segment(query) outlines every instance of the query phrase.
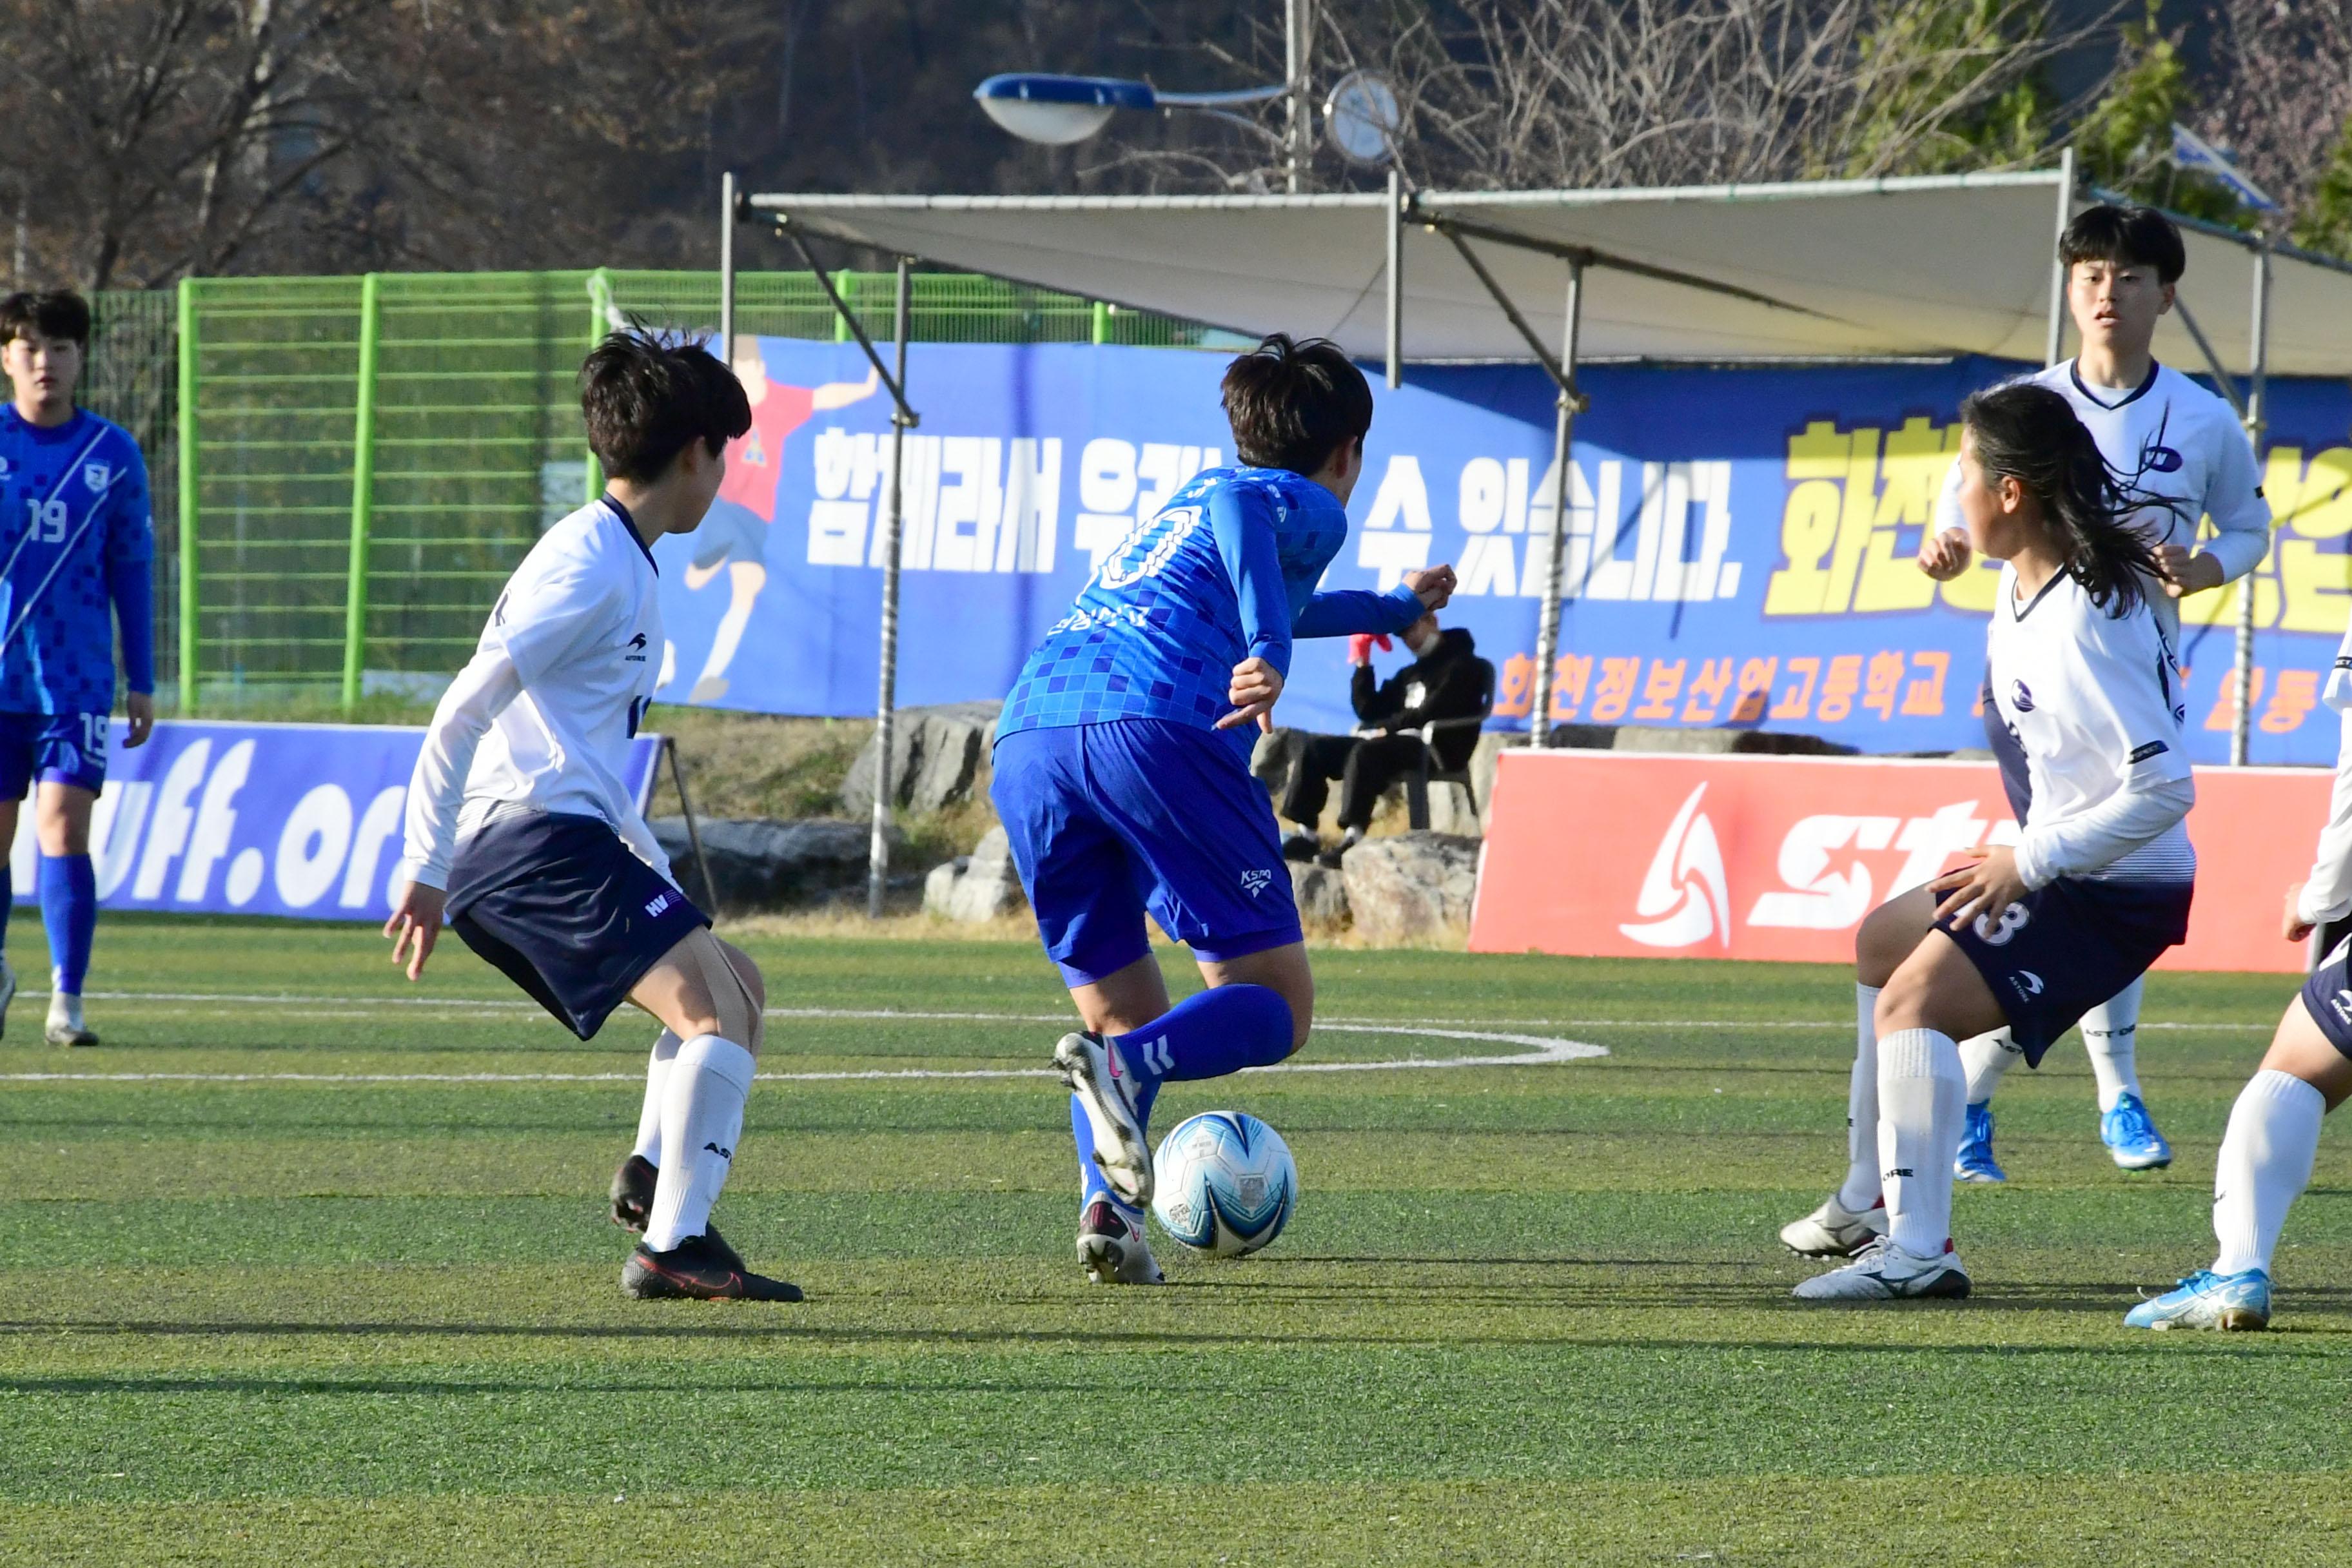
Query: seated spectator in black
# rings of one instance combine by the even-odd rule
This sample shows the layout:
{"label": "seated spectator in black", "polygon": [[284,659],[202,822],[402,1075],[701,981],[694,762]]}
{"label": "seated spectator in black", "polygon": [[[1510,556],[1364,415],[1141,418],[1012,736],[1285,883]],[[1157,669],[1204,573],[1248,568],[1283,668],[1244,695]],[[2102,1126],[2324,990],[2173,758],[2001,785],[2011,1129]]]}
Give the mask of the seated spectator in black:
{"label": "seated spectator in black", "polygon": [[[1341,781],[1339,822],[1345,833],[1339,845],[1315,857],[1324,864],[1336,866],[1342,853],[1362,838],[1382,794],[1391,783],[1420,769],[1425,746],[1417,730],[1435,721],[1482,718],[1492,689],[1493,667],[1475,654],[1473,637],[1465,628],[1441,629],[1433,614],[1418,620],[1402,635],[1416,660],[1385,681],[1375,685],[1370,636],[1352,638],[1352,706],[1362,728],[1357,736],[1307,736],[1278,812],[1307,830],[1286,844],[1286,854],[1295,859],[1316,854],[1311,837],[1328,799],[1328,780]],[[1479,741],[1477,729],[1465,725],[1439,732],[1431,760],[1435,772],[1457,771],[1466,765]]]}

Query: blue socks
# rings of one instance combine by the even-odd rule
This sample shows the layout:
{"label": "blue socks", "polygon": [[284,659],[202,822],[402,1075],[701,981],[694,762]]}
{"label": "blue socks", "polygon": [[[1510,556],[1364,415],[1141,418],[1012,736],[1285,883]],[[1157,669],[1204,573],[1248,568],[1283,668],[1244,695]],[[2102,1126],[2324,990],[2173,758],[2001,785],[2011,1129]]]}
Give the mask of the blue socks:
{"label": "blue socks", "polygon": [[[1261,985],[1232,984],[1198,992],[1142,1029],[1111,1037],[1129,1077],[1130,1098],[1146,1130],[1161,1083],[1222,1078],[1247,1068],[1274,1065],[1292,1054],[1294,1019],[1288,1002],[1276,991]],[[1089,1154],[1094,1143],[1083,1103],[1072,1095],[1072,1120],[1084,1189],[1083,1205],[1101,1195],[1117,1202]]]}
{"label": "blue socks", "polygon": [[38,893],[53,959],[55,989],[69,994],[80,995],[89,963],[98,910],[94,873],[90,858],[87,855],[42,858],[38,864]]}

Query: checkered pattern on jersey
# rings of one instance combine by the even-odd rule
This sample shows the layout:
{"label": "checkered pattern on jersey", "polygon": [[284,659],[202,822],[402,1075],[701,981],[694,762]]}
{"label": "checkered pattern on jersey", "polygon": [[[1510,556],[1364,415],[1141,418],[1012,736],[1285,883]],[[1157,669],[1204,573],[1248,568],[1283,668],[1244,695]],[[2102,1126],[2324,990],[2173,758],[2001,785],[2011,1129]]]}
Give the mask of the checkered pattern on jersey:
{"label": "checkered pattern on jersey", "polygon": [[115,694],[115,626],[106,572],[110,562],[144,563],[152,559],[152,543],[147,475],[135,441],[125,430],[85,411],[65,426],[46,429],[31,426],[10,405],[0,408],[0,628],[10,634],[0,654],[0,711],[48,713],[111,710]]}
{"label": "checkered pattern on jersey", "polygon": [[1213,492],[1229,487],[1244,509],[1245,526],[1273,528],[1286,590],[1294,613],[1312,591],[1346,538],[1346,512],[1328,489],[1287,470],[1220,468],[1197,475],[1111,554],[1027,661],[1006,700],[998,733],[1140,718],[1169,720],[1209,729],[1231,707],[1226,699],[1233,668],[1247,656],[1236,591],[1206,517]]}

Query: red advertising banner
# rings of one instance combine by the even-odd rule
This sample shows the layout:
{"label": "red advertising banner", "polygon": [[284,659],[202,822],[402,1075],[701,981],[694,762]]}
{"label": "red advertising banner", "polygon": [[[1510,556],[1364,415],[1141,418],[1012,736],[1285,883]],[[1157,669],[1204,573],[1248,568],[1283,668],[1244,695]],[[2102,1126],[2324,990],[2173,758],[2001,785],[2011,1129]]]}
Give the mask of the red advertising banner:
{"label": "red advertising banner", "polygon": [[[1970,847],[2015,841],[2017,829],[1991,763],[1759,756],[1647,755],[1567,750],[1501,754],[1469,944],[1472,951],[1843,963],[1852,960],[1853,931],[1871,908],[1935,875]],[[2305,875],[2327,810],[2331,774],[2316,768],[2198,769],[2198,802],[2189,824],[2201,866],[2188,943],[2168,953],[2161,967],[2205,971],[2302,972],[2304,951],[2279,936],[2284,889]]]}

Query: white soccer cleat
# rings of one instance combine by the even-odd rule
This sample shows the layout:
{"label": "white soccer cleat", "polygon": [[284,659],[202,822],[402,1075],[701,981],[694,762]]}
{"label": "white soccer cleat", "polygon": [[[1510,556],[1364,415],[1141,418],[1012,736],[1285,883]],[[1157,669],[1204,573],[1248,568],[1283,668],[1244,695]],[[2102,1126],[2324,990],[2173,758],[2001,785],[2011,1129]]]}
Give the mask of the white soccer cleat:
{"label": "white soccer cleat", "polygon": [[1868,1247],[1846,1265],[1800,1283],[1790,1293],[1804,1300],[1866,1302],[1912,1299],[1961,1300],[1969,1295],[1970,1279],[1948,1242],[1940,1256],[1922,1258],[1884,1238]]}
{"label": "white soccer cleat", "polygon": [[1131,1216],[1106,1199],[1097,1197],[1083,1212],[1077,1243],[1077,1256],[1091,1282],[1097,1285],[1164,1285],[1164,1275],[1150,1252],[1139,1216]]}
{"label": "white soccer cleat", "polygon": [[1086,1109],[1093,1135],[1092,1155],[1113,1195],[1132,1210],[1148,1208],[1153,1193],[1151,1156],[1145,1130],[1129,1100],[1125,1068],[1116,1049],[1100,1035],[1075,1032],[1063,1037],[1053,1054],[1055,1066]]}
{"label": "white soccer cleat", "polygon": [[1834,1193],[1811,1215],[1785,1226],[1779,1234],[1783,1245],[1801,1256],[1818,1258],[1853,1257],[1886,1235],[1888,1219],[1883,1203],[1859,1214],[1845,1209]]}
{"label": "white soccer cleat", "polygon": [[45,1034],[47,1043],[54,1047],[77,1047],[99,1045],[99,1037],[86,1026],[80,996],[62,992],[53,992],[50,998]]}

